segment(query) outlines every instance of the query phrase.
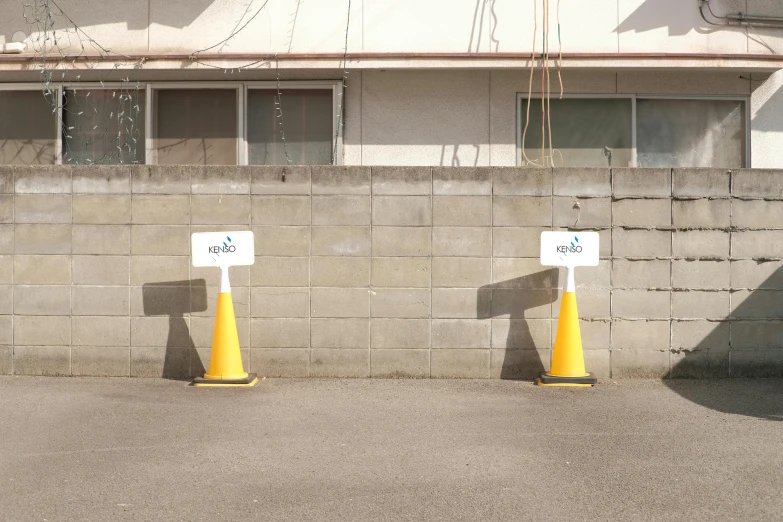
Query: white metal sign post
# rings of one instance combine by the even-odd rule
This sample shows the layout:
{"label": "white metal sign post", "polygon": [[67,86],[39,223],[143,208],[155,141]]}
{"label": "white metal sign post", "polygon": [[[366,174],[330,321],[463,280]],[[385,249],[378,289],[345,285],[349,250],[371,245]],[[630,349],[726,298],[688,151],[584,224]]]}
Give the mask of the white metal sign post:
{"label": "white metal sign post", "polygon": [[562,292],[560,312],[550,371],[542,374],[537,383],[543,386],[571,386],[586,387],[593,386],[597,381],[594,375],[585,371],[584,361],[575,291],[575,280],[574,271],[576,266],[597,266],[599,261],[599,234],[595,232],[541,232],[541,265],[566,267],[566,281]]}
{"label": "white metal sign post", "polygon": [[251,386],[257,383],[257,375],[246,373],[243,368],[229,280],[229,267],[254,264],[254,236],[252,231],[238,231],[236,232],[213,232],[192,234],[191,242],[193,267],[219,267],[221,272],[215,324],[209,370],[204,376],[194,379],[193,384],[197,386]]}

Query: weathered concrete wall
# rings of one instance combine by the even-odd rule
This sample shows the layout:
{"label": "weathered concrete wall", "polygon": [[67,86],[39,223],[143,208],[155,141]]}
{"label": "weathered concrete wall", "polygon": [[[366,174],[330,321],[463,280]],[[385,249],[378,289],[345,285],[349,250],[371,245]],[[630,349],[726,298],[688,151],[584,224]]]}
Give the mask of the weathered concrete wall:
{"label": "weathered concrete wall", "polygon": [[783,171],[738,170],[449,168],[411,167],[0,167],[0,373],[192,377],[208,365],[218,272],[189,266],[189,234],[196,231],[252,229],[256,237],[256,265],[231,269],[233,295],[246,368],[267,376],[295,376],[528,378],[548,367],[558,312],[559,271],[539,266],[539,232],[568,226],[600,231],[602,263],[576,271],[586,366],[602,377],[782,375],[783,359]]}

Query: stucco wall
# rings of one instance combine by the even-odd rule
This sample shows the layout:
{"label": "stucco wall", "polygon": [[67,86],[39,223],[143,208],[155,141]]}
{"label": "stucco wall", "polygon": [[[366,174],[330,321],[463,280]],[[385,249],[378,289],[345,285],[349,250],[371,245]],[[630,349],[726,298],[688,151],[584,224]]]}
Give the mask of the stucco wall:
{"label": "stucco wall", "polygon": [[232,268],[231,281],[245,368],[266,376],[531,378],[548,366],[559,309],[558,297],[562,274],[538,264],[540,231],[570,227],[600,231],[602,259],[598,267],[577,269],[577,292],[587,367],[603,378],[615,377],[783,375],[783,328],[782,171],[747,170],[591,169],[524,170],[513,168],[350,167],[115,167],[0,168],[0,374],[159,376],[183,378],[201,373],[208,362],[219,271],[190,267],[189,240],[191,232],[248,229],[255,233],[256,264]]}

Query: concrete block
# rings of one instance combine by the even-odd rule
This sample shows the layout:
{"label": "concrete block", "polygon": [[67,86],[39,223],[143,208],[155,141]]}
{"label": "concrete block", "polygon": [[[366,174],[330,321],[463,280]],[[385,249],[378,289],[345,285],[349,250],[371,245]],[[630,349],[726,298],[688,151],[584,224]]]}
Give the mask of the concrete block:
{"label": "concrete block", "polygon": [[310,364],[310,349],[292,349],[254,349],[250,350],[250,371],[266,377],[275,378],[285,378],[308,377]]}
{"label": "concrete block", "polygon": [[9,345],[14,344],[13,329],[13,316],[9,315],[0,316],[0,344],[5,345]]}
{"label": "concrete block", "polygon": [[0,223],[4,223],[6,224],[14,222],[14,195],[0,195]]}
{"label": "concrete block", "polygon": [[732,377],[783,377],[783,350],[775,350],[771,351],[763,350],[750,350],[748,351],[732,351],[731,356],[731,368],[730,372]]}
{"label": "concrete block", "polygon": [[731,199],[731,223],[733,227],[740,228],[756,229],[773,228],[781,228],[783,221],[783,201],[745,200]]}
{"label": "concrete block", "polygon": [[631,168],[612,168],[612,174],[613,194],[615,198],[670,198],[672,191],[671,168],[647,168],[643,169]]}
{"label": "concrete block", "polygon": [[131,191],[135,194],[190,194],[191,190],[191,166],[181,165],[135,165],[131,167]]}
{"label": "concrete block", "polygon": [[251,213],[250,196],[238,195],[227,195],[223,196],[207,195],[195,195],[191,197],[191,224],[225,224],[249,226]]}
{"label": "concrete block", "polygon": [[18,285],[14,287],[14,313],[24,315],[66,315],[70,314],[71,300],[71,287],[67,286],[48,286],[44,285],[26,286]]}
{"label": "concrete block", "polygon": [[180,281],[188,279],[189,257],[183,256],[133,256],[131,259],[131,284],[138,285],[155,282]]}
{"label": "concrete block", "polygon": [[553,195],[560,196],[603,197],[611,195],[611,170],[607,168],[565,167],[553,169]]}
{"label": "concrete block", "polygon": [[431,256],[432,229],[428,227],[372,227],[372,255],[379,257],[406,257]]}
{"label": "concrete block", "polygon": [[613,320],[611,324],[611,349],[616,350],[659,351],[667,351],[670,346],[670,322],[666,320],[639,320],[635,321],[621,320]]}
{"label": "concrete block", "polygon": [[[372,243],[370,227],[312,227],[312,255],[349,256],[370,256]],[[429,250],[429,234],[427,234],[427,246]],[[418,237],[417,233],[408,235],[411,236]],[[379,229],[375,228],[372,233],[376,233]],[[407,231],[412,229],[402,229]]]}
{"label": "concrete block", "polygon": [[541,233],[551,229],[543,227],[493,227],[492,232],[492,248],[494,257],[527,257],[532,258],[540,255],[540,241]]}
{"label": "concrete block", "polygon": [[311,234],[310,227],[251,227],[255,237],[255,255],[260,256],[306,256],[310,255],[310,238]]}
{"label": "concrete block", "polygon": [[[610,317],[610,288],[583,288],[576,291],[577,297],[578,309],[580,317],[587,319],[606,318]],[[559,318],[561,303],[561,295],[557,290],[553,290],[557,294],[557,298],[552,305],[552,318]]]}
{"label": "concrete block", "polygon": [[277,286],[284,287],[305,287],[310,285],[310,259],[305,257],[256,257],[255,263],[251,268],[251,285],[256,286],[273,287]]}
{"label": "concrete block", "polygon": [[492,201],[492,222],[494,226],[551,226],[552,222],[552,199],[547,197],[531,197],[516,196],[512,197],[494,197]]}
{"label": "concrete block", "polygon": [[74,225],[72,233],[72,253],[77,254],[126,255],[130,253],[130,226],[126,225]]}
{"label": "concrete block", "polygon": [[[670,316],[670,291],[654,290],[635,289],[633,290],[614,290],[612,293],[612,316],[620,318],[661,319],[668,319]],[[583,307],[579,305],[580,314],[584,316]],[[578,302],[580,298],[578,294],[577,298]]]}
{"label": "concrete block", "polygon": [[130,348],[126,346],[121,348],[100,346],[72,346],[71,351],[71,374],[75,376],[127,377],[130,375]]}
{"label": "concrete block", "polygon": [[[491,260],[487,258],[471,258],[452,257],[448,258],[432,258],[432,287],[453,287],[474,288],[489,284],[491,280]],[[422,273],[421,281],[416,286],[429,286],[429,280],[425,281]],[[372,279],[375,279],[375,268],[373,267]],[[404,284],[392,285],[395,286],[414,286]]]}
{"label": "concrete block", "polygon": [[667,199],[623,199],[612,202],[612,225],[617,226],[656,227],[671,227],[672,217],[671,202]]}
{"label": "concrete block", "polygon": [[14,176],[13,172],[14,166],[12,165],[2,165],[0,168],[0,193],[5,194],[14,194]]}
{"label": "concrete block", "polygon": [[669,378],[726,378],[730,376],[729,354],[729,350],[718,351],[712,350],[685,351],[677,352],[673,351],[670,355],[670,360],[671,368]]}
{"label": "concrete block", "polygon": [[240,167],[250,172],[251,180],[251,194],[311,194],[311,170],[310,166],[285,166],[252,166]]}
{"label": "concrete block", "polygon": [[783,321],[736,320],[731,322],[731,343],[732,355],[738,350],[778,350],[783,348]]}
{"label": "concrete block", "polygon": [[311,331],[310,344],[311,348],[358,349],[370,349],[370,320],[365,318],[347,318],[339,319],[331,318],[329,319],[311,319],[310,324]]}
{"label": "concrete block", "polygon": [[608,227],[612,225],[611,202],[610,198],[581,198],[555,197],[553,200],[553,223],[555,227],[566,227],[578,229],[602,227]]}
{"label": "concrete block", "polygon": [[737,197],[778,199],[783,198],[783,171],[775,169],[762,169],[755,168],[751,169],[732,169],[732,196]]}
{"label": "concrete block", "polygon": [[4,315],[8,315],[13,314],[13,287],[10,285],[2,285],[0,288],[0,314]]}
{"label": "concrete block", "polygon": [[584,357],[586,369],[597,377],[601,382],[611,378],[611,350],[591,350],[584,352]]}
{"label": "concrete block", "polygon": [[727,169],[711,168],[674,168],[672,171],[672,195],[676,198],[728,197],[730,192],[731,171]]}
{"label": "concrete block", "polygon": [[540,376],[550,365],[550,354],[548,350],[543,351],[533,350],[515,350],[493,349],[490,353],[490,378],[495,379],[509,379],[513,380],[520,379],[534,379]]}
{"label": "concrete block", "polygon": [[738,290],[731,293],[731,317],[735,318],[748,319],[752,318],[761,319],[776,319],[783,316],[783,291],[777,290],[765,290],[757,289],[755,290]]}
{"label": "concrete block", "polygon": [[756,259],[775,258],[779,258],[783,257],[783,231],[777,230],[768,230],[764,231],[745,231],[733,232],[731,238],[732,246],[731,250],[733,258],[752,258]]}
{"label": "concrete block", "polygon": [[311,201],[309,196],[252,196],[252,207],[251,212],[253,225],[310,225],[310,221]]}
{"label": "concrete block", "polygon": [[102,195],[81,194],[73,196],[72,207],[73,205],[73,222],[77,224],[129,224],[131,220],[131,199],[129,195]]}
{"label": "concrete block", "polygon": [[681,321],[673,320],[671,324],[672,328],[671,345],[673,351],[709,351],[713,350],[718,352],[728,350],[730,346],[730,325],[728,321],[721,322],[702,320]]}
{"label": "concrete block", "polygon": [[[215,321],[214,317],[190,317],[189,322],[189,331],[194,347],[201,349],[211,349],[213,340]],[[236,324],[239,342],[241,348],[246,349],[250,347],[250,319],[246,317],[236,317]],[[209,367],[209,360],[207,357],[205,368]]]}
{"label": "concrete block", "polygon": [[402,318],[429,318],[431,309],[431,300],[430,289],[407,289],[385,288],[375,288],[371,293],[371,317]]}
{"label": "concrete block", "polygon": [[312,221],[313,225],[338,225],[369,226],[371,223],[371,200],[369,196],[313,196],[312,201]]}
{"label": "concrete block", "polygon": [[194,346],[189,329],[190,318],[186,317],[130,317],[131,347],[149,347],[186,348]]}
{"label": "concrete block", "polygon": [[547,350],[551,349],[553,336],[552,323],[549,319],[492,319],[492,334],[491,345],[493,349],[520,350]]}
{"label": "concrete block", "polygon": [[433,288],[431,292],[432,308],[432,317],[437,318],[490,318],[491,290],[487,288],[482,289],[470,288]]}
{"label": "concrete block", "polygon": [[190,254],[190,228],[182,225],[134,225],[131,228],[130,249],[131,255],[182,255],[186,256]]}
{"label": "concrete block", "polygon": [[20,166],[14,166],[14,192],[17,194],[26,194],[57,193],[68,194],[72,192],[72,168],[59,166]]}
{"label": "concrete block", "polygon": [[163,378],[184,380],[192,377],[190,370],[190,358],[193,348],[166,347],[157,346],[151,347],[139,347],[133,346],[130,350],[130,373],[131,377]]}
{"label": "concrete block", "polygon": [[490,226],[492,221],[491,210],[491,198],[487,196],[434,196],[433,201],[433,224],[437,226],[463,226],[467,227]]}
{"label": "concrete block", "polygon": [[614,256],[619,257],[635,258],[666,257],[671,256],[672,250],[672,233],[668,231],[656,230],[631,230],[619,228],[615,228],[612,232],[612,252]]}
{"label": "concrete block", "polygon": [[[544,318],[551,318],[551,305],[555,300],[557,291],[541,289],[531,290],[509,289],[496,289],[492,291],[491,317],[508,316],[515,319]],[[582,309],[580,305],[580,313]]]}
{"label": "concrete block", "polygon": [[736,289],[744,288],[753,289],[758,288],[783,289],[783,261],[731,260],[731,288]]}
{"label": "concrete block", "polygon": [[671,286],[670,281],[670,260],[639,260],[615,259],[612,264],[612,285],[616,288],[668,288]]}
{"label": "concrete block", "polygon": [[378,196],[373,198],[372,205],[372,222],[374,226],[399,226],[414,227],[431,226],[433,219],[432,203],[430,196]]}
{"label": "concrete block", "polygon": [[0,284],[13,284],[13,269],[14,265],[13,260],[13,256],[9,255],[0,255]]}
{"label": "concrete block", "polygon": [[84,316],[82,317],[72,317],[71,322],[71,345],[76,346],[126,347],[126,359],[128,358],[127,349],[130,343],[130,317]]}
{"label": "concrete block", "polygon": [[50,316],[18,316],[14,317],[13,333],[13,344],[17,347],[24,345],[27,346],[70,346],[71,318],[67,316]]}
{"label": "concrete block", "polygon": [[15,231],[14,250],[16,254],[71,254],[72,230],[72,226],[64,224],[16,224]]}
{"label": "concrete block", "polygon": [[691,289],[728,289],[730,285],[730,265],[729,261],[722,261],[702,260],[698,261],[684,260],[672,260],[672,285],[674,288]]}
{"label": "concrete block", "polygon": [[336,287],[364,287],[369,286],[370,274],[370,258],[362,257],[310,257],[310,281],[313,286]]}
{"label": "concrete block", "polygon": [[629,349],[619,349],[617,350],[612,350],[611,356],[612,370],[612,378],[660,378],[668,376],[670,367],[668,351],[633,350]]}
{"label": "concrete block", "polygon": [[493,194],[504,196],[552,196],[552,169],[547,168],[492,167],[493,181]]}
{"label": "concrete block", "polygon": [[674,257],[702,258],[728,258],[730,249],[730,236],[728,232],[717,230],[688,230],[673,232],[672,247]]}
{"label": "concrete block", "polygon": [[[0,375],[11,375],[13,372],[13,346],[0,346]],[[429,361],[429,356],[427,356],[427,365]],[[2,180],[0,180],[0,186],[2,186]]]}
{"label": "concrete block", "polygon": [[428,350],[414,350],[380,349],[370,351],[371,377],[376,378],[425,378],[429,377],[429,369],[430,355]]}
{"label": "concrete block", "polygon": [[431,347],[431,331],[430,320],[425,319],[372,318],[370,325],[370,336],[371,348],[423,349]]}
{"label": "concrete block", "polygon": [[449,167],[433,167],[432,172],[433,195],[440,195],[464,196],[469,195],[490,195],[492,192],[492,172],[491,168],[483,167],[464,167],[457,169]]}
{"label": "concrete block", "polygon": [[219,166],[200,166],[194,165],[189,167],[191,178],[191,194],[250,194],[250,171],[237,166],[231,166],[227,165]]}
{"label": "concrete block", "polygon": [[[72,219],[71,209],[72,207],[72,196],[63,194],[30,194],[32,195],[0,196],[0,198],[13,198],[14,205],[13,212],[13,220],[17,223],[71,223]],[[0,199],[0,205],[4,204],[4,199]]]}
{"label": "concrete block", "polygon": [[371,170],[370,167],[355,166],[319,166],[311,166],[312,194],[319,194],[344,195],[370,195]]}
{"label": "concrete block", "polygon": [[456,256],[489,257],[491,254],[491,229],[488,227],[434,227],[432,231],[432,251],[434,256]]}
{"label": "concrete block", "polygon": [[371,167],[372,185],[372,195],[429,195],[432,191],[432,167],[375,166]]}
{"label": "concrete block", "polygon": [[5,225],[0,225],[0,254],[12,254],[14,251],[14,225],[10,224]]}
{"label": "concrete block", "polygon": [[[598,266],[584,267],[579,267],[578,273],[575,277],[576,289],[587,288],[593,289],[602,288],[611,288],[612,284],[610,280],[612,275],[612,269],[613,261],[609,259],[600,259]],[[562,288],[564,282],[566,281],[567,275],[565,268],[555,268],[549,270],[556,270],[557,273],[552,275],[553,285],[554,288]]]}
{"label": "concrete block", "polygon": [[129,288],[125,286],[114,287],[108,286],[74,286],[72,289],[71,315],[111,315],[115,316],[128,315],[130,310],[130,295]]}
{"label": "concrete block", "polygon": [[315,377],[365,378],[370,376],[370,368],[369,364],[370,354],[369,350],[331,349],[312,349],[311,354],[310,376]]}
{"label": "concrete block", "polygon": [[681,291],[674,291],[672,294],[672,318],[702,318],[723,319],[729,316],[730,303],[729,292]]}
{"label": "concrete block", "polygon": [[[371,261],[371,285],[378,287],[402,287],[425,288],[430,286],[431,273],[430,258],[406,257],[391,257],[387,258],[375,257]],[[437,262],[432,260],[433,264]]]}
{"label": "concrete block", "polygon": [[730,220],[731,204],[729,200],[723,199],[712,200],[704,199],[698,199],[696,200],[680,200],[672,202],[672,225],[678,228],[728,228],[730,225]]}
{"label": "concrete block", "polygon": [[462,349],[451,349],[449,350],[436,350],[431,352],[430,369],[431,377],[436,378],[465,378],[470,379],[489,378],[490,374],[490,350]]}
{"label": "concrete block", "polygon": [[544,267],[540,264],[540,260],[536,258],[493,258],[492,276],[494,288],[558,288],[558,273],[556,269]]}
{"label": "concrete block", "polygon": [[17,284],[71,284],[71,260],[70,256],[27,255],[18,255],[13,258],[14,268],[14,282]]}
{"label": "concrete block", "polygon": [[273,317],[288,318],[309,317],[310,295],[310,288],[283,288],[251,287],[251,317]]}
{"label": "concrete block", "polygon": [[273,319],[252,318],[250,322],[251,348],[306,348],[310,346],[310,320],[306,318],[296,319],[277,318]]}
{"label": "concrete block", "polygon": [[131,173],[131,167],[128,165],[74,165],[72,168],[72,186],[74,194],[129,194],[131,185],[130,181]]}
{"label": "concrete block", "polygon": [[[609,350],[611,337],[610,330],[610,320],[601,319],[599,320],[579,320],[580,332],[584,351],[603,350]],[[553,343],[554,343],[557,331],[558,321],[554,319],[552,321]]]}
{"label": "concrete block", "polygon": [[311,288],[310,317],[369,317],[369,290],[365,288]]}
{"label": "concrete block", "polygon": [[67,376],[71,374],[71,348],[68,346],[14,346],[14,374],[19,375]]}
{"label": "concrete block", "polygon": [[158,196],[134,195],[132,198],[132,213],[131,220],[133,224],[190,224],[190,200],[189,196]]}
{"label": "concrete block", "polygon": [[432,348],[489,348],[491,340],[491,323],[489,320],[467,319],[434,319],[432,322]]}

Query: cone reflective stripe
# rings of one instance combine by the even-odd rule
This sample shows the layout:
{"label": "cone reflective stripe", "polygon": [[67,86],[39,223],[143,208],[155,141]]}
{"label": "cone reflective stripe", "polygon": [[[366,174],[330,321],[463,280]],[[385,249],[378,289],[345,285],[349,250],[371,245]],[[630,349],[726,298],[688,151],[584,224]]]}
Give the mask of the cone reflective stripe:
{"label": "cone reflective stripe", "polygon": [[228,275],[228,267],[221,267],[221,284],[218,296],[215,325],[212,346],[209,369],[202,378],[197,378],[192,382],[196,386],[251,386],[257,383],[256,375],[245,372],[243,367],[230,286]]}
{"label": "cone reflective stripe", "polygon": [[562,294],[560,312],[550,371],[542,374],[536,383],[542,386],[575,386],[586,387],[593,386],[597,381],[593,374],[586,372],[585,367],[574,281],[574,267],[567,267],[567,280]]}

